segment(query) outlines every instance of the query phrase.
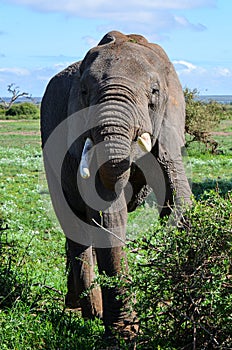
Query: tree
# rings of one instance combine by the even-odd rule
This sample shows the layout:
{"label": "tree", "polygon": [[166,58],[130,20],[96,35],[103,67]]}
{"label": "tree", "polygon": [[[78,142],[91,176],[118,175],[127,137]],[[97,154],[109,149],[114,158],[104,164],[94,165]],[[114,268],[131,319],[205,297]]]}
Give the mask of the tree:
{"label": "tree", "polygon": [[29,99],[33,98],[28,94],[30,93],[25,92],[21,92],[19,87],[17,85],[16,87],[14,83],[12,83],[8,85],[8,89],[7,90],[12,96],[9,102],[0,97],[0,102],[5,110],[11,109],[10,108],[17,99],[21,97],[25,97]]}
{"label": "tree", "polygon": [[220,122],[221,119],[224,112],[223,106],[215,101],[211,101],[207,103],[201,101],[197,97],[199,92],[195,89],[191,90],[187,88],[184,91],[185,100],[186,104],[186,123],[185,130],[191,137],[187,143],[187,147],[190,142],[195,141],[203,142],[206,146],[206,148],[211,150],[214,153],[218,145],[216,141],[211,138],[211,133],[214,129]]}

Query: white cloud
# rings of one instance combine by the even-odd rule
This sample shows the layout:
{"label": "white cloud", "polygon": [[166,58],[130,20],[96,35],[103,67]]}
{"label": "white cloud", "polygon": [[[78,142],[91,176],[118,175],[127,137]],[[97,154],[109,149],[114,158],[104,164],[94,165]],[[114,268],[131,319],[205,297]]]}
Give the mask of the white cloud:
{"label": "white cloud", "polygon": [[231,70],[227,68],[220,67],[216,67],[215,69],[214,67],[214,72],[215,76],[222,77],[232,77],[232,70]]}
{"label": "white cloud", "polygon": [[198,69],[197,66],[189,62],[182,60],[174,60],[173,63],[179,75],[183,74],[187,74],[192,72],[193,71]]}
{"label": "white cloud", "polygon": [[186,78],[197,79],[195,78],[201,79],[207,77],[208,80],[214,79],[227,78],[231,78],[232,76],[232,70],[226,67],[212,67],[204,68],[200,66],[194,65],[193,63],[183,60],[174,60],[173,63],[178,74],[182,79],[188,79]]}
{"label": "white cloud", "polygon": [[173,63],[178,74],[183,87],[187,87],[192,89],[196,88],[200,94],[205,94],[218,95],[229,94],[228,91],[232,90],[232,70],[226,67],[219,67],[211,66],[207,65],[203,67],[187,61],[183,60],[174,60]]}
{"label": "white cloud", "polygon": [[[201,7],[216,6],[216,0],[188,0],[190,1],[182,0],[165,0],[167,1],[159,0],[144,0],[141,4],[141,0],[124,0],[123,3],[118,1],[116,2],[112,0],[86,0],[82,2],[75,0],[65,0],[67,1],[59,0],[54,1],[52,0],[9,0],[9,2],[21,5],[29,6],[38,10],[45,11],[54,11],[72,13],[74,12],[79,14],[85,12],[88,8],[90,12],[98,10],[102,12],[102,11],[111,12],[120,10],[122,12],[129,10],[133,10],[136,8],[144,9],[148,8],[152,10],[153,9],[162,9],[166,10],[183,9],[189,9]],[[88,13],[85,14],[88,16]]]}
{"label": "white cloud", "polygon": [[180,25],[179,26],[187,28],[192,28],[194,30],[201,31],[206,29],[206,25],[205,27],[204,25],[199,23],[197,24],[193,24],[188,21],[185,17],[181,16],[174,16],[175,22]]}
{"label": "white cloud", "polygon": [[44,76],[46,75],[42,76],[44,75],[38,75],[37,78],[37,80],[43,82],[47,83],[51,78],[50,76]]}
{"label": "white cloud", "polygon": [[14,68],[0,68],[0,73],[12,74],[18,76],[26,76],[30,74],[29,70],[28,70],[24,68],[18,68],[12,67]]}
{"label": "white cloud", "polygon": [[[74,62],[72,61],[59,61],[59,56],[53,57],[53,62],[49,63],[46,67],[35,67],[28,70],[24,68],[18,67],[17,68],[13,67],[4,68],[0,68],[0,96],[6,96],[7,86],[12,83],[13,83],[20,87],[20,91],[21,90],[27,91],[34,96],[42,96],[45,88],[50,79],[56,74],[64,69],[68,66]],[[68,57],[64,57],[65,59]]]}
{"label": "white cloud", "polygon": [[84,36],[82,39],[88,46],[93,47],[97,45],[99,41],[100,40],[97,40],[94,38],[90,36]]}
{"label": "white cloud", "polygon": [[152,27],[153,33],[158,30],[164,30],[165,33],[173,29],[186,28],[193,30],[204,30],[205,26],[202,24],[198,24],[190,23],[187,18],[180,16],[176,16],[174,12],[176,10],[190,9],[202,7],[211,7],[216,6],[216,0],[174,0],[145,0],[141,2],[141,0],[124,0],[123,3],[120,1],[106,0],[86,0],[82,2],[75,0],[55,0],[9,0],[8,2],[29,7],[37,11],[48,12],[55,12],[86,18],[102,19],[106,21],[110,21],[111,27],[120,28],[120,30],[126,30],[130,31],[138,28],[137,32],[142,29],[144,33],[150,32]]}

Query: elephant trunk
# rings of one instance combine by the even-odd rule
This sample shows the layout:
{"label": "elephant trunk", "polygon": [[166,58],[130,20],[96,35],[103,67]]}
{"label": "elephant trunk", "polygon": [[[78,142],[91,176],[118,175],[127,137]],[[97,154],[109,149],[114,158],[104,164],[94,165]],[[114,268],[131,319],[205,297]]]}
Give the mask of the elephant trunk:
{"label": "elephant trunk", "polygon": [[134,131],[133,116],[129,113],[128,108],[124,108],[117,103],[110,103],[103,103],[98,106],[98,112],[96,118],[97,125],[92,132],[92,136],[94,144],[97,145],[97,161],[99,168],[99,172],[100,178],[104,186],[109,190],[119,192],[126,184],[129,178],[131,145],[133,138]]}

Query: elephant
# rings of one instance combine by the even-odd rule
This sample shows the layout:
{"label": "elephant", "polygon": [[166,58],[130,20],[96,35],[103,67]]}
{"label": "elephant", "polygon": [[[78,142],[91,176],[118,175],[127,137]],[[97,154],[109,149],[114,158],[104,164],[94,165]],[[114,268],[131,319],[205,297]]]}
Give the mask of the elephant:
{"label": "elephant", "polygon": [[68,273],[66,304],[70,309],[80,307],[84,318],[102,317],[106,334],[127,329],[133,333],[134,313],[129,311],[130,300],[123,298],[125,290],[121,287],[98,287],[93,285],[96,265],[100,274],[121,277],[126,280],[129,273],[125,245],[128,213],[134,210],[142,203],[152,190],[155,194],[160,218],[175,212],[181,213],[185,205],[191,205],[191,189],[185,171],[182,158],[182,152],[185,142],[185,102],[181,85],[173,65],[162,48],[156,44],[150,43],[143,36],[135,34],[126,35],[117,31],[111,31],[104,36],[96,47],[89,50],[83,60],[74,63],[54,76],[48,84],[41,103],[41,133],[44,163],[48,185],[54,209],[66,237],[66,246]]}

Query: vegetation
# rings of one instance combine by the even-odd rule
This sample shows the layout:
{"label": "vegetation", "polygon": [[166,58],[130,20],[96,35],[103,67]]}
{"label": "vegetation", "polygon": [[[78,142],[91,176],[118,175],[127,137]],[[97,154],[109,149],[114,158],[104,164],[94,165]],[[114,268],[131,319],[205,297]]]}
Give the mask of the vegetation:
{"label": "vegetation", "polygon": [[[206,150],[209,150],[213,153],[217,153],[217,148],[220,143],[218,143],[215,137],[211,138],[215,131],[219,131],[224,122],[226,123],[232,121],[232,105],[230,104],[224,105],[212,100],[208,102],[203,102],[200,98],[196,89],[192,90],[185,88],[184,93],[186,104],[186,127],[185,127],[187,138],[186,136],[187,146],[189,146],[191,142],[197,141],[202,143],[206,146]],[[227,127],[227,131],[230,131]]]}
{"label": "vegetation", "polygon": [[14,120],[25,119],[29,120],[34,119],[39,119],[40,114],[40,110],[39,105],[37,105],[31,102],[23,102],[21,103],[16,103],[6,110],[1,104],[0,107],[0,119],[3,120]]}
{"label": "vegetation", "polygon": [[232,344],[231,330],[232,298],[232,267],[231,263],[232,229],[231,215],[232,209],[232,196],[221,197],[219,193],[210,192],[205,194],[200,201],[194,202],[193,207],[187,211],[188,222],[183,224],[183,229],[179,229],[168,226],[166,222],[151,221],[147,228],[141,232],[137,239],[130,243],[128,248],[131,253],[131,280],[126,286],[128,293],[136,295],[136,303],[132,306],[136,309],[140,323],[141,335],[138,340],[138,349],[205,349],[230,348]]}
{"label": "vegetation", "polygon": [[5,99],[4,99],[0,97],[0,100],[1,106],[3,109],[8,110],[19,98],[24,97],[31,99],[31,96],[29,96],[29,93],[25,92],[21,92],[19,87],[17,85],[16,87],[14,83],[12,83],[8,85],[8,87],[7,92],[11,94],[11,97],[8,103]]}
{"label": "vegetation", "polygon": [[40,114],[40,111],[38,106],[32,103],[26,102],[18,104],[16,104],[12,105],[9,109],[6,110],[5,115],[6,119],[38,119]]}
{"label": "vegetation", "polygon": [[21,92],[19,87],[12,83],[12,84],[8,85],[8,93],[12,94],[11,95],[11,97],[8,102],[7,100],[0,97],[0,119],[4,120],[5,119],[12,119],[16,120],[21,119],[38,119],[40,114],[39,106],[35,104],[32,102],[24,102],[18,103],[17,99],[18,100],[23,97],[32,100],[32,97],[26,92]]}
{"label": "vegetation", "polygon": [[217,125],[218,126],[222,118],[224,110],[222,105],[214,101],[210,101],[209,103],[205,103],[196,98],[198,94],[197,89],[191,90],[187,88],[184,90],[184,94],[186,103],[186,124],[185,128],[186,132],[191,137],[187,139],[187,144],[193,141],[197,141],[202,142],[206,145],[207,149],[211,149],[212,153],[216,150],[217,146],[217,142],[211,138],[211,133]]}
{"label": "vegetation", "polygon": [[[137,340],[137,350],[156,349],[164,350],[185,349],[232,349],[231,328],[232,299],[231,267],[232,197],[231,158],[232,148],[230,136],[232,121],[224,118],[217,127],[217,131],[224,132],[223,136],[214,135],[219,145],[220,154],[212,155],[206,148],[195,141],[189,144],[186,164],[195,197],[193,206],[187,213],[188,221],[182,229],[171,228],[166,221],[158,222],[153,205],[147,203],[129,216],[128,231],[129,240],[127,247],[131,269],[131,276],[126,286],[128,295],[136,295],[136,301],[132,307],[136,309],[140,323],[140,334]],[[65,250],[65,238],[58,225],[52,212],[43,171],[38,120],[22,120],[9,122],[2,120],[0,124],[0,136],[1,140],[0,153],[0,196],[1,200],[0,221],[0,342],[2,350],[31,349],[68,350],[103,349],[102,336],[104,331],[101,321],[84,321],[78,312],[71,312],[63,307],[66,290]],[[115,281],[102,278],[97,282],[112,285]],[[123,340],[119,338],[119,349],[128,349]]]}

